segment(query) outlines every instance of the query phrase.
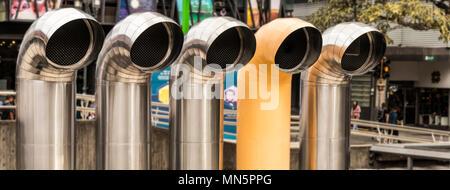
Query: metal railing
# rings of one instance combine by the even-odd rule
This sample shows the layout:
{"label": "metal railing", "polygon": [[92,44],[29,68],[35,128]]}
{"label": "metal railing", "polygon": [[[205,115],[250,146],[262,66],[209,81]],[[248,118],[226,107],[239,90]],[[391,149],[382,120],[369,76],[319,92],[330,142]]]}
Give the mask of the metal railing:
{"label": "metal railing", "polygon": [[[76,111],[80,112],[81,120],[87,120],[90,113],[95,113],[95,108],[89,107],[90,104],[89,103],[96,100],[94,95],[80,94],[76,94],[77,105],[76,106]],[[0,91],[0,96],[15,96],[17,92],[13,91]],[[14,105],[0,105],[0,111],[3,110],[12,109],[16,109],[16,106]],[[79,101],[79,105],[78,103]]]}
{"label": "metal railing", "polygon": [[[355,124],[359,127],[364,127],[369,129],[368,131],[358,130],[352,130],[350,134],[358,136],[372,137],[376,139],[378,143],[385,144],[393,144],[399,142],[397,141],[412,143],[431,143],[446,142],[450,142],[450,131],[439,130],[413,126],[398,125],[364,120],[357,120],[353,119],[350,124]],[[409,134],[409,136],[404,135],[400,136],[397,136],[393,134],[394,129],[396,131],[403,132],[403,134]]]}
{"label": "metal railing", "polygon": [[[16,94],[16,92],[14,91],[0,91],[0,96],[15,96]],[[3,108],[3,110],[6,109],[15,109],[15,105],[0,105],[0,112]]]}

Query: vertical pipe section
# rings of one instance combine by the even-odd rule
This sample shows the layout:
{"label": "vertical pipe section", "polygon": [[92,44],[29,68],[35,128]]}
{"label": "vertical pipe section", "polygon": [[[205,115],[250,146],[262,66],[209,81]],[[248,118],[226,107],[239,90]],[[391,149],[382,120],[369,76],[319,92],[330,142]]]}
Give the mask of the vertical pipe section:
{"label": "vertical pipe section", "polygon": [[373,28],[364,24],[355,22],[342,23],[326,30],[323,35],[323,42],[322,52],[317,62],[309,69],[301,74],[302,79],[300,123],[300,165],[301,169],[324,169],[328,170],[335,169],[348,169],[349,165],[349,139],[350,117],[350,80],[353,75],[360,75],[365,73],[372,69],[383,57],[386,47],[384,35]]}
{"label": "vertical pipe section", "polygon": [[237,169],[243,170],[254,169],[289,169],[290,153],[290,118],[291,78],[293,73],[297,73],[311,66],[319,57],[322,44],[321,34],[313,25],[297,18],[279,18],[261,27],[255,35],[257,43],[255,55],[248,65],[238,71],[238,90],[239,94],[237,114]]}
{"label": "vertical pipe section", "polygon": [[147,12],[132,14],[116,24],[107,37],[97,60],[96,75],[96,88],[97,138],[96,142],[97,154],[97,169],[118,170],[146,170],[151,168],[150,152],[151,122],[151,90],[150,85],[151,73],[165,69],[174,61],[180,52],[183,42],[183,36],[181,28],[173,20],[158,13]]}
{"label": "vertical pipe section", "polygon": [[216,170],[221,168],[220,157],[223,140],[223,88],[224,72],[233,70],[236,64],[246,64],[253,56],[256,46],[253,32],[244,23],[229,17],[212,17],[204,20],[192,27],[186,35],[181,55],[171,69],[170,84],[171,88],[170,111],[170,169],[185,170]]}
{"label": "vertical pipe section", "polygon": [[90,64],[96,57],[102,45],[104,34],[101,27],[94,18],[76,9],[67,8],[48,12],[34,22],[27,31],[20,47],[16,68],[17,112],[16,144],[17,148],[17,169],[33,170],[40,169],[50,170],[75,169],[74,141],[75,105],[76,71]]}

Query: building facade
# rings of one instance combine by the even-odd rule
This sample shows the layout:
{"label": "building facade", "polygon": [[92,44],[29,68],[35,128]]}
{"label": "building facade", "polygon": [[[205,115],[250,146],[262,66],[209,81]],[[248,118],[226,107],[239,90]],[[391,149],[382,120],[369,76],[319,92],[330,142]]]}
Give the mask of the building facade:
{"label": "building facade", "polygon": [[[430,127],[448,127],[449,112],[450,68],[450,43],[445,43],[438,39],[440,32],[434,30],[422,31],[418,31],[405,27],[401,27],[388,33],[389,37],[393,40],[393,43],[388,45],[385,56],[391,61],[390,76],[387,80],[381,81],[373,77],[372,72],[362,76],[355,76],[352,80],[352,100],[357,100],[362,108],[361,119],[377,120],[377,113],[382,103],[386,103],[389,108],[398,107],[403,124],[416,125]],[[325,2],[313,3],[307,3],[301,2],[294,5],[293,16],[303,19],[316,11],[325,4]]]}

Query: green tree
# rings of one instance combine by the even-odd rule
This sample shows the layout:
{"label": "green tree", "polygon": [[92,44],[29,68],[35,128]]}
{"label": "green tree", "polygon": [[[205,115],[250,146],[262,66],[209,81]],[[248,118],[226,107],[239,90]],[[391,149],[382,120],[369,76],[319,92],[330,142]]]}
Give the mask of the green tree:
{"label": "green tree", "polygon": [[[327,0],[327,3],[312,15],[308,16],[308,20],[322,31],[332,26],[342,22],[358,21],[372,25],[384,33],[388,43],[394,42],[386,34],[390,31],[403,26],[405,27],[409,27],[415,30],[428,30],[432,29],[440,31],[439,39],[447,43],[450,39],[450,35],[449,31],[450,25],[450,15],[445,13],[449,11],[437,7],[432,3],[436,1],[404,0]],[[313,1],[321,1],[319,0],[310,0]]]}

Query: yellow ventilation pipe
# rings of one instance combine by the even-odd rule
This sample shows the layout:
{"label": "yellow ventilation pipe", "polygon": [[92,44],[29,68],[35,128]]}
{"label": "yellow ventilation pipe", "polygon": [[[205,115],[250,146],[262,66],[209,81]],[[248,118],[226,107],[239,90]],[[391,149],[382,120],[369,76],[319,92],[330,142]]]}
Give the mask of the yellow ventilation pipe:
{"label": "yellow ventilation pipe", "polygon": [[321,34],[313,25],[300,19],[294,18],[279,18],[261,27],[255,35],[257,43],[256,51],[252,60],[238,72],[238,91],[239,95],[237,108],[237,169],[289,169],[290,157],[290,116],[291,82],[292,74],[300,72],[310,67],[319,57],[322,46],[322,39]]}

